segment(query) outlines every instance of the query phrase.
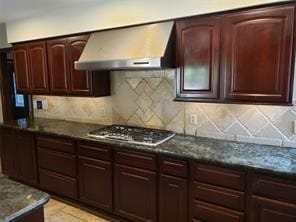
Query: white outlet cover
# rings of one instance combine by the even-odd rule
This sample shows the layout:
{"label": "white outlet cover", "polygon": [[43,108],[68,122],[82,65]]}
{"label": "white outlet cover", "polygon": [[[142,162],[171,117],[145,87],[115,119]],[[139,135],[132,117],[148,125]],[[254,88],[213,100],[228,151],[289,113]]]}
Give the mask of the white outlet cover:
{"label": "white outlet cover", "polygon": [[191,114],[190,117],[190,123],[196,125],[197,125],[197,115],[195,114]]}

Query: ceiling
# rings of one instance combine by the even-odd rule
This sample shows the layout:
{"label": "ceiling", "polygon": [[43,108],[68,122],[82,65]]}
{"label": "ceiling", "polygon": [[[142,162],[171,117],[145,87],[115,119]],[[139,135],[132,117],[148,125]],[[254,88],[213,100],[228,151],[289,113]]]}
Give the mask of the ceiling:
{"label": "ceiling", "polygon": [[107,1],[105,0],[0,0],[0,23],[9,21],[21,18],[28,17],[32,15],[39,14],[43,12],[47,12],[49,10],[53,10],[62,8],[71,7],[78,4],[82,4],[92,2],[97,2]]}

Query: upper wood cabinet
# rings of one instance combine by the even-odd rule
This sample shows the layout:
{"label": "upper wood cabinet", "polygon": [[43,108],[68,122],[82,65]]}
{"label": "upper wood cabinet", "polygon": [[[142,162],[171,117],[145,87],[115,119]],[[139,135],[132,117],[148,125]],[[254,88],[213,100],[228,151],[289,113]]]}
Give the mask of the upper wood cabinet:
{"label": "upper wood cabinet", "polygon": [[71,94],[75,95],[78,94],[85,94],[87,95],[92,93],[92,76],[90,72],[89,71],[85,71],[75,70],[74,66],[74,62],[78,60],[84,48],[89,37],[89,35],[83,35],[85,36],[81,36],[68,38],[69,53],[69,63],[70,85],[70,90]]}
{"label": "upper wood cabinet", "polygon": [[20,92],[26,93],[30,93],[32,92],[31,87],[30,73],[29,66],[29,60],[28,56],[27,45],[18,45],[13,48],[14,61],[14,67],[16,75],[16,83],[17,91]]}
{"label": "upper wood cabinet", "polygon": [[219,78],[220,34],[220,17],[207,17],[209,18],[194,19],[196,18],[178,21],[176,24],[177,38],[177,63],[179,68],[177,75],[177,97],[185,98],[212,99],[219,99]]}
{"label": "upper wood cabinet", "polygon": [[35,42],[28,45],[29,67],[30,68],[31,82],[32,93],[41,94],[49,94],[48,73],[47,60],[46,43],[42,41],[43,42]]}
{"label": "upper wood cabinet", "polygon": [[16,81],[17,91],[22,93],[45,94],[49,94],[48,80],[47,61],[46,44],[43,40],[39,42],[36,42],[28,44],[24,44],[18,45],[13,48],[14,60],[14,64],[16,76]]}
{"label": "upper wood cabinet", "polygon": [[224,91],[225,100],[250,102],[283,103],[290,103],[292,94],[292,60],[294,32],[294,18],[295,6],[280,6],[278,7],[260,9],[240,12],[225,16],[223,20],[222,42],[222,73],[224,77],[225,84]]}
{"label": "upper wood cabinet", "polygon": [[295,6],[291,5],[284,5],[248,10],[225,14],[220,17],[206,16],[180,20],[176,21],[177,45],[177,60],[178,68],[177,73],[176,100],[180,100],[251,103],[287,104],[291,104],[293,88],[293,73],[294,55],[293,48],[294,32]]}
{"label": "upper wood cabinet", "polygon": [[80,96],[110,96],[110,85],[109,72],[105,71],[95,72],[74,70],[74,62],[78,60],[90,35],[80,35],[82,36],[77,36],[53,39],[52,40],[35,42],[24,44],[18,44],[13,48],[16,77],[17,91],[24,93],[35,94],[69,95]]}
{"label": "upper wood cabinet", "polygon": [[67,42],[67,38],[63,38],[59,39],[56,39],[48,41],[47,42],[48,60],[49,68],[50,84],[50,88],[51,94],[61,94],[63,95],[68,94],[69,88],[69,83],[70,79],[68,61]]}

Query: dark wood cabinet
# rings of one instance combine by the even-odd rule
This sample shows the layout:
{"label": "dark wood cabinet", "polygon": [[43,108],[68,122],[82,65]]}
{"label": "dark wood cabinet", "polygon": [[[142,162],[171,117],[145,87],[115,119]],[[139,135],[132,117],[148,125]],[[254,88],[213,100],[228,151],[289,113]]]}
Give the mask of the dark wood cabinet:
{"label": "dark wood cabinet", "polygon": [[47,190],[55,193],[61,195],[74,199],[78,199],[78,191],[77,158],[76,153],[75,142],[69,139],[62,138],[58,137],[48,136],[37,136],[36,139],[38,159],[39,177],[41,187]]}
{"label": "dark wood cabinet", "polygon": [[71,37],[66,41],[68,41],[69,53],[69,60],[70,82],[70,94],[77,95],[91,95],[93,90],[92,85],[92,76],[90,71],[87,71],[75,70],[74,66],[74,62],[78,60],[82,52],[89,37],[89,35],[85,35],[83,36]]}
{"label": "dark wood cabinet", "polygon": [[10,177],[21,180],[27,183],[32,184],[37,184],[37,172],[34,134],[32,134],[27,132],[23,132],[11,129],[1,128],[1,138],[2,144],[1,154],[2,158],[1,159],[3,172]]}
{"label": "dark wood cabinet", "polygon": [[17,178],[18,174],[18,151],[17,142],[15,136],[15,131],[11,129],[2,128],[1,131],[1,157],[2,169],[3,173],[10,177],[15,178]]}
{"label": "dark wood cabinet", "polygon": [[195,17],[176,21],[177,59],[176,101],[201,101],[235,103],[257,103],[280,104],[291,104],[292,100],[293,86],[293,74],[294,54],[293,50],[294,38],[295,5],[284,5],[248,10],[244,10],[233,13],[228,13],[220,16],[211,16]]}
{"label": "dark wood cabinet", "polygon": [[251,219],[252,222],[295,222],[296,220],[296,205],[282,202],[261,197],[253,196],[252,197]]}
{"label": "dark wood cabinet", "polygon": [[79,199],[83,202],[95,207],[111,211],[112,209],[112,171],[111,164],[112,163],[108,162],[80,156],[78,158],[79,183]]}
{"label": "dark wood cabinet", "polygon": [[220,29],[221,17],[207,17],[205,18],[195,18],[177,21],[176,23],[177,37],[177,64],[179,68],[177,75],[177,98],[193,98],[202,100],[205,99],[219,99],[219,75],[220,53]]}
{"label": "dark wood cabinet", "polygon": [[47,59],[46,44],[43,40],[39,42],[35,42],[27,44],[23,44],[14,46],[13,50],[14,58],[14,64],[16,76],[16,85],[17,91],[23,93],[44,94],[48,94],[49,92],[48,78]]}
{"label": "dark wood cabinet", "polygon": [[110,77],[108,71],[83,71],[75,70],[74,66],[74,62],[78,60],[90,35],[82,35],[78,36],[59,38],[46,41],[42,41],[20,44],[15,45],[13,49],[16,77],[17,91],[24,93],[34,94],[57,95],[90,96],[110,96]]}
{"label": "dark wood cabinet", "polygon": [[293,60],[292,62],[294,32],[295,6],[280,6],[272,8],[266,8],[240,12],[225,16],[223,20],[222,43],[222,73],[225,81],[224,94],[225,100],[231,101],[250,102],[277,103],[291,103],[292,95],[292,68]]}
{"label": "dark wood cabinet", "polygon": [[50,86],[50,90],[51,94],[61,95],[65,95],[68,94],[69,90],[69,86],[70,78],[68,61],[67,38],[59,38],[61,39],[56,39],[48,41],[47,41],[48,63],[49,68]]}
{"label": "dark wood cabinet", "polygon": [[19,173],[18,178],[23,181],[30,184],[38,184],[37,167],[36,152],[35,143],[35,139],[34,134],[26,132],[17,132],[18,153],[19,155],[18,159],[19,163]]}
{"label": "dark wood cabinet", "polygon": [[187,190],[187,180],[175,177],[165,175],[161,175],[159,183],[159,222],[166,222],[168,221],[173,222],[181,222],[188,221],[187,216],[188,207],[187,206],[188,201],[187,196],[188,195]]}
{"label": "dark wood cabinet", "polygon": [[138,222],[142,222],[157,221],[157,194],[156,173],[151,171],[139,169],[137,168],[124,166],[119,164],[115,164],[114,181],[115,208],[115,211],[117,214],[132,221]]}
{"label": "dark wood cabinet", "polygon": [[31,82],[29,65],[28,56],[27,46],[26,44],[22,44],[20,45],[14,46],[13,50],[14,60],[14,68],[16,75],[16,87],[18,92],[27,93],[31,93],[32,91],[31,86]]}
{"label": "dark wood cabinet", "polygon": [[47,57],[46,44],[45,40],[40,42],[35,42],[28,44],[28,50],[29,64],[31,81],[31,85],[32,93],[37,94],[49,94],[48,74]]}

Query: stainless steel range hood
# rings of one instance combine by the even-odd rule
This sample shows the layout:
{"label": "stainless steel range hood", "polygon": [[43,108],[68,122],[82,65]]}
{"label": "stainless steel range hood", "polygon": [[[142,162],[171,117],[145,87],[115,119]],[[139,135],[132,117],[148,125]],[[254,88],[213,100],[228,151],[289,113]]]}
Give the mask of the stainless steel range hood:
{"label": "stainless steel range hood", "polygon": [[79,61],[75,62],[75,69],[80,70],[112,70],[153,69],[157,69],[171,66],[171,60],[172,54],[171,45],[171,34],[174,23],[172,22],[164,22],[138,26],[104,31],[92,33],[79,59]]}

